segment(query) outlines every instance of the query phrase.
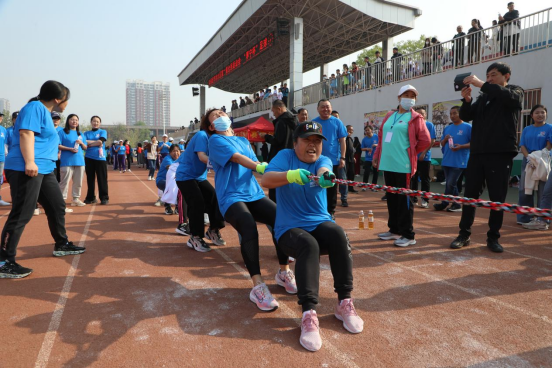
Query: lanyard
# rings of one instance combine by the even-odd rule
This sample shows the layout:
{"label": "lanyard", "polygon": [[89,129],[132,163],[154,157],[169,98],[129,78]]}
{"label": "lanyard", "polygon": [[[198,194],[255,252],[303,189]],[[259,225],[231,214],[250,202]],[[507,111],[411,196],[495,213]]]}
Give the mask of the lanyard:
{"label": "lanyard", "polygon": [[392,124],[390,129],[392,130],[397,121],[397,118],[399,118],[399,119],[407,113],[408,113],[408,111],[400,115],[397,113],[399,112],[395,113],[394,123]]}

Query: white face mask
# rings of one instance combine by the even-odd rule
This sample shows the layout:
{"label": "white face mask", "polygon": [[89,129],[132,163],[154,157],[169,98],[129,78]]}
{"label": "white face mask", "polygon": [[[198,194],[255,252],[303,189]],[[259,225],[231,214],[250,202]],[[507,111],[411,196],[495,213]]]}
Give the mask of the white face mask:
{"label": "white face mask", "polygon": [[401,98],[400,103],[401,107],[406,110],[409,110],[415,105],[416,101],[415,99],[405,98]]}

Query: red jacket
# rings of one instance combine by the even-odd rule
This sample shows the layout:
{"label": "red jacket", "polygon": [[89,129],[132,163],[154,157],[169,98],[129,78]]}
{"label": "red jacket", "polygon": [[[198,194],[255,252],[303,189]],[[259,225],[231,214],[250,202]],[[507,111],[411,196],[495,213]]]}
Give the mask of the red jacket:
{"label": "red jacket", "polygon": [[[408,149],[408,153],[411,165],[411,177],[415,174],[417,170],[418,154],[422,152],[430,146],[431,142],[431,138],[426,126],[425,121],[421,115],[412,109],[411,111],[412,117],[408,124],[408,129],[410,145]],[[393,110],[388,112],[380,126],[378,134],[380,142],[377,147],[373,157],[373,163],[379,168],[379,162],[381,157],[382,143],[384,139],[383,134],[383,127],[390,116],[394,114],[397,110]]]}

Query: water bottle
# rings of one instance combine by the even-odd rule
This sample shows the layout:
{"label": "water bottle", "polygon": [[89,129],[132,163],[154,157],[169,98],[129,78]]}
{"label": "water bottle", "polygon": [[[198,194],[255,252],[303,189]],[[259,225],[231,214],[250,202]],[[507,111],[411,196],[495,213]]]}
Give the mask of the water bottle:
{"label": "water bottle", "polygon": [[452,149],[454,147],[453,138],[451,137],[450,136],[448,140],[449,148]]}
{"label": "water bottle", "polygon": [[104,158],[103,142],[102,144],[99,148],[99,150],[98,155],[99,153],[99,158]]}
{"label": "water bottle", "polygon": [[365,219],[364,217],[364,213],[362,209],[359,213],[359,224],[358,226],[359,230],[363,230],[365,228],[364,223]]}
{"label": "water bottle", "polygon": [[373,230],[374,228],[374,216],[372,211],[371,209],[368,213],[368,228],[369,230]]}

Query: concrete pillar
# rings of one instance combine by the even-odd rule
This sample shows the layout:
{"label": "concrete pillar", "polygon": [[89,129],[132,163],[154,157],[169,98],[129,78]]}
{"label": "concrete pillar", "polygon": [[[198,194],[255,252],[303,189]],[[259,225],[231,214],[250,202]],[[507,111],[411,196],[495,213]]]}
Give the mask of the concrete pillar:
{"label": "concrete pillar", "polygon": [[382,54],[383,58],[387,61],[390,60],[391,56],[392,56],[393,42],[393,38],[391,37],[382,42]]}
{"label": "concrete pillar", "polygon": [[329,64],[327,63],[320,65],[320,82],[322,82],[324,80],[323,77],[325,74],[328,78],[330,77],[329,68]]}
{"label": "concrete pillar", "polygon": [[295,91],[303,89],[303,18],[293,18],[293,24],[291,28],[290,37],[290,92],[288,102],[288,109],[292,109],[296,106],[302,106],[302,95],[295,95]]}
{"label": "concrete pillar", "polygon": [[204,85],[201,85],[200,88],[200,108],[199,106],[200,112],[198,118],[201,119],[201,117],[206,111],[206,90]]}

